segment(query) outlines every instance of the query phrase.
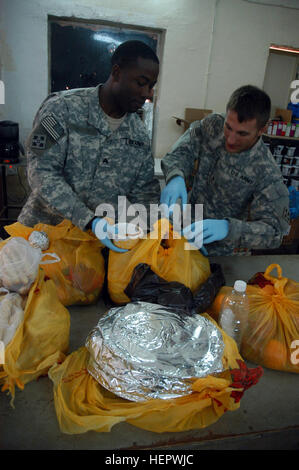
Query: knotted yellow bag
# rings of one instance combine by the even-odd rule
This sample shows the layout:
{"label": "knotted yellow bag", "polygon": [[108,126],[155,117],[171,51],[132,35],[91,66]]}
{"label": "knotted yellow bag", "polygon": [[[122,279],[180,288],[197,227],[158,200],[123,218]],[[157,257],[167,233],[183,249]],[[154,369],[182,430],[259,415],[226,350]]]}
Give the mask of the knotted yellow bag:
{"label": "knotted yellow bag", "polygon": [[[246,389],[257,383],[263,371],[260,367],[253,369],[248,369],[239,354],[236,343],[221,330],[225,345],[224,353],[222,358],[225,371],[217,376],[208,376],[204,378],[194,379],[192,394],[171,400],[155,399],[140,403],[128,401],[117,396],[103,388],[86,370],[90,352],[83,346],[68,356],[62,364],[53,366],[49,371],[49,376],[54,384],[54,400],[57,417],[61,431],[68,434],[78,434],[93,430],[97,432],[109,432],[114,425],[124,421],[143,429],[159,433],[166,432],[176,432],[207,427],[216,421],[228,410],[233,411],[239,408],[242,395]],[[209,319],[213,321],[209,316],[205,315]]]}
{"label": "knotted yellow bag", "polygon": [[119,253],[112,251],[109,252],[108,272],[107,276],[108,282],[108,290],[112,301],[118,304],[126,303],[130,300],[124,292],[131,279],[135,267],[140,263],[144,263],[149,265],[154,273],[169,282],[176,281],[183,284],[194,292],[203,282],[207,280],[211,273],[209,260],[204,256],[198,250],[186,249],[186,246],[190,246],[186,240],[173,231],[168,219],[160,219],[155,223],[153,231],[149,233],[145,239],[134,240],[135,244],[130,250],[124,253]]}
{"label": "knotted yellow bag", "polygon": [[69,220],[65,220],[58,225],[54,226],[43,224],[37,224],[32,228],[24,226],[20,223],[16,223],[9,226],[4,226],[7,233],[12,236],[21,236],[27,239],[33,230],[43,231],[49,236],[50,247],[45,251],[55,253],[59,256],[61,261],[56,263],[43,265],[42,267],[49,278],[53,280],[57,288],[59,298],[65,306],[77,304],[87,304],[96,302],[101,292],[103,286],[105,273],[103,256],[100,254],[103,246],[95,236],[89,232],[84,232],[74,225]]}
{"label": "knotted yellow bag", "polygon": [[46,278],[43,270],[39,269],[38,275],[28,294],[24,312],[24,319],[17,329],[15,335],[7,345],[5,349],[4,358],[4,362],[0,367],[0,383],[2,386],[2,391],[8,390],[12,397],[12,404],[15,396],[15,384],[22,390],[25,384],[41,376],[46,374],[51,366],[56,363],[64,360],[69,343],[70,317],[68,310],[62,305],[58,298],[55,285],[52,280]]}
{"label": "knotted yellow bag", "polygon": [[[299,283],[295,281],[282,276],[282,268],[277,264],[271,264],[264,273],[257,273],[247,287],[247,292],[249,299],[249,312],[248,327],[244,335],[241,351],[241,353],[245,359],[272,369],[299,373]],[[275,277],[270,275],[271,271],[276,268],[279,276]]]}

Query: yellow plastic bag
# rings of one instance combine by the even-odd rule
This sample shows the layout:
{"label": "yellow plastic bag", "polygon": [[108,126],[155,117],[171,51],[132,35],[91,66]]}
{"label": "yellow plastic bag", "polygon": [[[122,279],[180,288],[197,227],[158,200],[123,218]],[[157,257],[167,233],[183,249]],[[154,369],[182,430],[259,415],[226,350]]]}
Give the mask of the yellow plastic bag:
{"label": "yellow plastic bag", "polygon": [[219,320],[219,316],[222,304],[223,301],[226,296],[231,294],[233,287],[227,286],[222,286],[218,292],[211,306],[207,309],[207,313],[215,320],[218,322]]}
{"label": "yellow plastic bag", "polygon": [[[271,264],[264,273],[258,273],[249,282],[247,289],[247,293],[249,297],[249,317],[248,326],[243,339],[241,353],[248,360],[272,369],[299,373],[299,283],[287,278],[283,277],[281,267],[277,264]],[[275,277],[270,275],[271,271],[276,268],[279,276]]]}
{"label": "yellow plastic bag", "polygon": [[28,294],[24,312],[24,319],[18,327],[13,337],[6,347],[4,357],[4,364],[0,366],[0,384],[2,384],[2,391],[8,390],[12,397],[12,403],[15,395],[15,384],[22,390],[25,384],[47,373],[49,369],[52,365],[65,359],[65,354],[68,348],[69,342],[70,318],[68,310],[62,305],[57,296],[56,287],[52,280],[45,278],[45,274],[42,269],[39,269],[38,275]]}
{"label": "yellow plastic bag", "polygon": [[21,236],[27,239],[33,230],[43,231],[49,236],[50,247],[45,251],[55,253],[59,256],[61,261],[56,263],[43,265],[42,267],[49,278],[53,280],[57,288],[59,298],[65,306],[77,304],[87,304],[96,302],[101,292],[103,286],[105,273],[104,260],[101,251],[103,246],[95,236],[90,233],[84,232],[67,220],[65,220],[58,225],[54,226],[43,224],[37,224],[32,228],[24,226],[18,222],[4,228],[10,236]]}
{"label": "yellow plastic bag", "polygon": [[154,230],[148,235],[146,239],[134,240],[135,244],[130,250],[125,253],[117,253],[110,250],[109,257],[107,278],[108,280],[108,291],[112,301],[118,304],[126,303],[130,300],[124,292],[131,279],[135,267],[140,263],[144,263],[149,265],[154,273],[169,282],[176,281],[183,284],[194,292],[203,282],[207,280],[211,273],[209,260],[197,250],[189,250],[185,249],[188,243],[183,237],[177,238],[178,234],[172,230],[172,228],[167,219],[160,219],[154,226]]}
{"label": "yellow plastic bag", "polygon": [[[61,365],[54,365],[49,372],[49,376],[54,385],[54,400],[57,417],[61,431],[68,434],[78,434],[93,430],[97,432],[108,432],[118,423],[125,421],[140,428],[159,433],[168,432],[176,432],[207,427],[219,419],[228,410],[232,411],[239,408],[242,395],[247,388],[257,383],[263,372],[261,367],[254,369],[248,369],[240,356],[235,342],[222,331],[225,347],[223,357],[224,372],[216,376],[209,376],[194,380],[193,393],[187,396],[170,400],[157,399],[140,403],[128,401],[118,397],[105,389],[88,373],[87,368],[89,353],[85,347],[80,348],[68,356]],[[205,316],[212,321],[208,315]]]}

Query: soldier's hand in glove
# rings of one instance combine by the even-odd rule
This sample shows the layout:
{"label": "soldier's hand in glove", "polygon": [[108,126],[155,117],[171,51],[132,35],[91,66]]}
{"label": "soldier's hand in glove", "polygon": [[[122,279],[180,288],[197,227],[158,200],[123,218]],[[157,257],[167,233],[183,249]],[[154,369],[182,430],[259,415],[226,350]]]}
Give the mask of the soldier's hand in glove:
{"label": "soldier's hand in glove", "polygon": [[178,198],[181,198],[183,209],[187,201],[187,191],[185,182],[184,178],[180,176],[175,176],[177,177],[172,178],[162,191],[160,201],[161,204],[166,204],[170,210],[169,213],[173,212],[171,206],[175,204]]}
{"label": "soldier's hand in glove", "polygon": [[202,220],[204,221],[199,221],[195,222],[188,226],[183,229],[182,234],[189,242],[193,244],[200,249],[203,245],[224,239],[227,235],[229,230],[229,223],[227,220],[207,219]]}
{"label": "soldier's hand in glove", "polygon": [[108,221],[103,218],[95,218],[92,222],[92,231],[95,235],[101,242],[104,245],[110,249],[116,252],[123,253],[129,250],[123,249],[118,247],[114,245],[112,241],[109,237],[109,232],[110,234],[114,231],[110,225],[110,229],[108,232],[109,226],[109,225]]}
{"label": "soldier's hand in glove", "polygon": [[203,222],[203,244],[206,244],[214,242],[223,240],[228,235],[229,227],[229,223],[228,221],[223,219],[219,220],[215,219],[204,219]]}

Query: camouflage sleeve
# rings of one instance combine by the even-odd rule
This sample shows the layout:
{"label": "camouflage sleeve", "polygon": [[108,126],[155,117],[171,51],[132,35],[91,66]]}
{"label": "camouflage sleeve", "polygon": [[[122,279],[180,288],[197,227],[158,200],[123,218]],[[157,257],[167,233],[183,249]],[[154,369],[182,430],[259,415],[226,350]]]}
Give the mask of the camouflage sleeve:
{"label": "camouflage sleeve", "polygon": [[174,176],[182,176],[186,181],[193,171],[195,160],[199,157],[201,134],[202,136],[202,126],[200,122],[196,121],[191,124],[191,125],[172,147],[171,151],[164,156],[161,161],[161,167],[167,184]]}
{"label": "camouflage sleeve", "polygon": [[94,217],[94,213],[81,201],[66,181],[63,174],[64,164],[67,154],[68,132],[66,119],[67,113],[67,108],[63,100],[53,96],[51,99],[45,101],[43,106],[39,110],[34,120],[33,129],[26,142],[26,152],[28,164],[28,180],[33,192],[53,210],[64,218],[70,220],[81,229],[84,229],[88,222]]}
{"label": "camouflage sleeve", "polygon": [[229,234],[224,241],[233,241],[236,248],[262,249],[277,248],[281,245],[283,236],[288,233],[290,221],[289,216],[289,196],[287,188],[282,181],[277,180],[264,188],[260,193],[255,195],[250,207],[250,221],[244,221],[232,218],[228,218],[230,225]]}
{"label": "camouflage sleeve", "polygon": [[214,150],[217,146],[222,135],[224,121],[224,117],[220,114],[212,113],[200,121],[194,121],[183,135],[178,140],[174,145],[169,153],[166,154],[161,161],[161,167],[167,184],[173,176],[183,176],[186,181],[190,179],[195,167],[195,161],[200,159],[201,154],[204,152],[204,149]]}
{"label": "camouflage sleeve", "polygon": [[[161,189],[159,180],[155,177],[154,170],[154,160],[149,146],[145,157],[142,165],[136,177],[136,182],[128,195],[129,201],[137,207],[136,204],[145,206],[146,212],[145,217],[149,223],[150,209],[150,205],[153,204],[159,205],[160,197],[160,193]],[[141,211],[141,206],[139,208]]]}

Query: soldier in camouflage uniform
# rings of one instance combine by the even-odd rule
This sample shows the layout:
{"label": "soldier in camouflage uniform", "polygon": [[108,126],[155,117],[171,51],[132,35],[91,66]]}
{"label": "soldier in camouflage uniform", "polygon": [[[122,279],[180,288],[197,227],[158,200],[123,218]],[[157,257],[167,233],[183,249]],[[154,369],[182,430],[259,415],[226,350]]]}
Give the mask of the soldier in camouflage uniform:
{"label": "soldier in camouflage uniform", "polygon": [[85,88],[56,92],[49,95],[41,105],[34,120],[33,129],[26,143],[26,150],[28,162],[28,180],[32,191],[17,221],[29,226],[41,223],[56,225],[66,218],[83,230],[91,228],[96,209],[99,205],[105,203],[113,205],[117,222],[118,196],[126,196],[131,204],[138,203],[149,207],[150,203],[159,204],[160,188],[159,181],[154,176],[154,164],[149,137],[145,127],[136,112],[152,94],[159,71],[159,62],[155,53],[146,45],[138,41],[129,41],[119,46],[112,57],[112,72],[105,83],[94,88]]}
{"label": "soldier in camouflage uniform", "polygon": [[199,161],[188,199],[192,205],[203,204],[203,222],[186,227],[183,232],[188,240],[193,240],[199,249],[202,241],[210,256],[230,255],[247,250],[279,247],[283,237],[289,230],[289,196],[279,168],[261,137],[266,128],[271,106],[270,98],[261,90],[252,86],[245,86],[235,91],[229,100],[226,115],[211,114],[202,120],[194,122],[162,160],[162,168],[167,184],[161,195],[161,202],[171,206],[179,196],[187,203],[187,191],[184,182],[191,176],[194,166],[194,161]]}

